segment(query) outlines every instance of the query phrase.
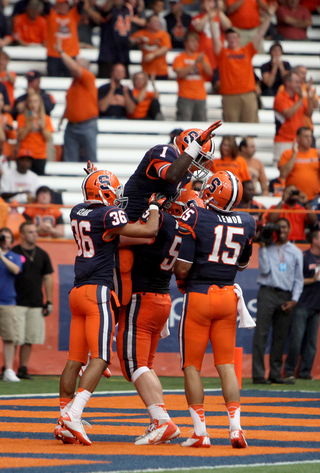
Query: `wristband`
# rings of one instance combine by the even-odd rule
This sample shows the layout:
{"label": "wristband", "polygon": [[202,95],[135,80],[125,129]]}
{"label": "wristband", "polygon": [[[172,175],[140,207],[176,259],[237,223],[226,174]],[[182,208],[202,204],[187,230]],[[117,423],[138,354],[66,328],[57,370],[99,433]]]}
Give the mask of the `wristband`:
{"label": "wristband", "polygon": [[197,157],[200,152],[202,147],[194,140],[188,147],[185,151],[186,153],[194,159]]}
{"label": "wristband", "polygon": [[150,204],[149,207],[150,212],[152,210],[158,210],[159,212],[159,206],[155,204]]}

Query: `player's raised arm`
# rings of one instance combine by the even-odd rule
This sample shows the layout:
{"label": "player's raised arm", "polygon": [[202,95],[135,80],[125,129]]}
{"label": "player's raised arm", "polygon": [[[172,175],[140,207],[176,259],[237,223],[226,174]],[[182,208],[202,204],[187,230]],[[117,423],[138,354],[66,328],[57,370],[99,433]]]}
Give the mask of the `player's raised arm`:
{"label": "player's raised arm", "polygon": [[181,154],[181,157],[171,164],[166,173],[166,180],[172,183],[179,181],[193,164],[195,168],[204,171],[208,163],[205,161],[208,161],[210,165],[213,160],[214,145],[212,139],[216,135],[212,132],[223,124],[220,120],[213,124],[204,131],[198,129],[194,130],[192,129],[186,130],[176,139],[175,144]]}

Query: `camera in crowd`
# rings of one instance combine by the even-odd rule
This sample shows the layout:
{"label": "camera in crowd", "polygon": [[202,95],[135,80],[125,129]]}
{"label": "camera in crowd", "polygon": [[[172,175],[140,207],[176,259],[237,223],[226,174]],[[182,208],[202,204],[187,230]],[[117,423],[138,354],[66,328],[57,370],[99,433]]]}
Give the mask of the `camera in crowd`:
{"label": "camera in crowd", "polygon": [[5,242],[6,241],[6,237],[5,234],[0,234],[0,242]]}
{"label": "camera in crowd", "polygon": [[296,190],[291,190],[291,195],[294,196],[299,196],[300,195],[300,191],[298,189]]}
{"label": "camera in crowd", "polygon": [[265,223],[267,224],[258,226],[257,231],[256,242],[264,242],[267,246],[271,245],[274,241],[274,233],[279,234],[281,230],[281,228],[279,224],[275,223]]}

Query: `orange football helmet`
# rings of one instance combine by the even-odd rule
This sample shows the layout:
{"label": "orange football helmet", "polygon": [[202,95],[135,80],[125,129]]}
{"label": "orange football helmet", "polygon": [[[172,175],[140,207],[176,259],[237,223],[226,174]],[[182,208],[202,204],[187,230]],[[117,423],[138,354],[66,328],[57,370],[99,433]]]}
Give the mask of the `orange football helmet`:
{"label": "orange football helmet", "polygon": [[186,209],[192,206],[195,206],[205,208],[205,205],[200,197],[200,193],[194,190],[180,189],[174,197],[173,195],[172,202],[169,198],[164,205],[164,209],[170,214],[177,218],[179,218]]}
{"label": "orange football helmet", "polygon": [[[189,170],[197,179],[202,179],[208,174],[213,162],[214,157],[215,145],[213,139],[211,138],[203,145],[198,156],[194,158],[190,167],[189,166]],[[179,136],[174,138],[174,144],[181,154],[184,152],[189,145],[191,143],[204,131],[196,128],[194,129],[189,129],[182,132]]]}
{"label": "orange football helmet", "polygon": [[243,190],[242,184],[238,177],[229,171],[219,171],[210,177],[203,191],[201,196],[206,206],[225,213],[229,213],[233,211],[235,207],[239,204],[242,198]]}
{"label": "orange football helmet", "polygon": [[101,170],[99,171],[95,171],[86,176],[82,184],[82,190],[85,203],[98,204],[103,204],[107,206],[116,206],[125,209],[129,198],[122,196],[123,188],[118,179],[113,173],[105,170]]}

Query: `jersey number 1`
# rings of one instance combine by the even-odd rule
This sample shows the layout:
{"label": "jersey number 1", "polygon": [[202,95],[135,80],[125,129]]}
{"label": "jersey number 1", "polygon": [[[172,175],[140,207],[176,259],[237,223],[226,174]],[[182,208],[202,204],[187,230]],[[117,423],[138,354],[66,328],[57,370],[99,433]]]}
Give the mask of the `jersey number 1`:
{"label": "jersey number 1", "polygon": [[[239,256],[241,249],[240,243],[233,241],[233,237],[235,234],[242,235],[244,234],[244,229],[242,228],[219,225],[214,229],[215,237],[212,253],[208,256],[208,261],[219,263],[221,259],[224,264],[235,265]],[[230,257],[230,251],[220,251],[221,245],[224,238],[224,246],[233,251],[233,253]],[[223,230],[226,229],[226,232]]]}

